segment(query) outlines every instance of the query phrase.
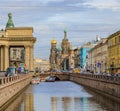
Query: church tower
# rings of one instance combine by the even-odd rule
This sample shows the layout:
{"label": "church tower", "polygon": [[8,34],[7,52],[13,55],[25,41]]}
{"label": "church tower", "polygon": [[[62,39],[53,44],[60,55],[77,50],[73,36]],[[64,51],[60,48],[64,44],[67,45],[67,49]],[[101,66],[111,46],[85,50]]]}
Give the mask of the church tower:
{"label": "church tower", "polygon": [[61,46],[62,48],[62,54],[64,55],[68,55],[69,53],[70,47],[70,43],[67,38],[67,32],[68,31],[64,30],[64,40],[63,38]]}
{"label": "church tower", "polygon": [[62,69],[65,70],[69,70],[69,59],[70,47],[70,43],[68,39],[67,38],[67,32],[68,31],[64,30],[64,37],[61,44],[62,52]]}
{"label": "church tower", "polygon": [[57,53],[56,58],[57,69],[60,70],[61,68],[62,56],[61,51],[62,53],[62,49],[60,45],[57,49]]}
{"label": "church tower", "polygon": [[51,68],[52,70],[56,68],[56,54],[57,50],[56,45],[57,44],[56,40],[53,39],[51,42],[51,46],[50,55],[50,60]]}

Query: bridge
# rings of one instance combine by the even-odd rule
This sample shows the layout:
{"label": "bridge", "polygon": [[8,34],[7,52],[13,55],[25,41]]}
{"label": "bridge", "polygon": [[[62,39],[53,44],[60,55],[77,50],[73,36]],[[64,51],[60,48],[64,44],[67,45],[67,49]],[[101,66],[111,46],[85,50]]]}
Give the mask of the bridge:
{"label": "bridge", "polygon": [[29,85],[31,81],[34,76],[38,76],[40,78],[40,82],[41,81],[45,80],[46,77],[51,75],[56,77],[57,79],[58,80],[63,81],[67,80],[72,81],[79,84],[86,86],[97,92],[103,93],[104,94],[108,96],[108,95],[112,98],[117,100],[120,101],[120,77],[116,77],[103,75],[83,74],[65,73],[59,73],[53,72],[55,73],[48,73],[33,75],[33,73],[29,74],[23,74],[11,77],[0,77],[0,110],[2,109],[12,101],[12,99],[13,99]]}
{"label": "bridge", "polygon": [[51,76],[57,77],[56,78],[56,80],[65,81],[65,80],[69,80],[70,78],[70,74],[68,73],[64,73],[56,72],[48,73],[50,72],[46,73],[41,73],[36,75],[39,77],[40,81],[45,81],[46,77]]}

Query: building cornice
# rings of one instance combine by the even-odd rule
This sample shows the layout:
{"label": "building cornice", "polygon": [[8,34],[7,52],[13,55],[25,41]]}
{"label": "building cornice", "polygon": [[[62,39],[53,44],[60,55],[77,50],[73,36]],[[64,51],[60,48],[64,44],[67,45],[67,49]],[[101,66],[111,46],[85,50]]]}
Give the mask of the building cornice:
{"label": "building cornice", "polygon": [[33,32],[33,27],[14,27],[12,28],[7,28],[4,30],[26,30],[24,29],[31,30],[31,28]]}
{"label": "building cornice", "polygon": [[36,39],[35,37],[18,37],[20,38],[16,37],[18,38],[14,37],[0,37],[0,40],[9,41],[34,41],[35,43]]}
{"label": "building cornice", "polygon": [[108,39],[110,39],[120,34],[120,30],[114,33],[109,36],[108,35]]}

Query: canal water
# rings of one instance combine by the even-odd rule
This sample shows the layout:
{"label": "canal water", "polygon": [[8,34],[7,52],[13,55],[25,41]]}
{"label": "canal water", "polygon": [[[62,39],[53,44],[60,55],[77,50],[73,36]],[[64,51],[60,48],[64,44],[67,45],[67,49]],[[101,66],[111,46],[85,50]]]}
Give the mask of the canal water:
{"label": "canal water", "polygon": [[107,97],[104,97],[99,94],[93,92],[88,89],[87,89],[82,86],[72,82],[66,81],[62,82],[62,81],[58,82],[42,82],[39,84],[34,85],[30,85],[18,98],[9,105],[5,111],[120,111],[120,103],[116,103],[118,102],[112,100]]}

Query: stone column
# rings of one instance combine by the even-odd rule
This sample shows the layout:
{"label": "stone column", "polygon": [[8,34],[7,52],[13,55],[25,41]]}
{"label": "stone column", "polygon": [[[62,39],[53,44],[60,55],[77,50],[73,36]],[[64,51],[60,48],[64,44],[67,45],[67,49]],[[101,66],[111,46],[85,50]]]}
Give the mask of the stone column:
{"label": "stone column", "polygon": [[30,46],[30,71],[34,71],[34,55],[33,48],[34,50],[33,46]]}
{"label": "stone column", "polygon": [[28,69],[29,71],[30,69],[30,63],[29,65],[30,60],[29,55],[30,55],[29,46],[26,45],[25,48],[25,62],[26,66]]}
{"label": "stone column", "polygon": [[9,46],[5,46],[4,49],[4,69],[6,72],[6,70],[9,66]]}
{"label": "stone column", "polygon": [[5,56],[4,55],[4,50],[3,46],[1,46],[0,51],[0,58],[1,64],[0,62],[1,66],[0,64],[0,70],[3,71],[4,69],[4,61],[3,63],[4,59]]}

